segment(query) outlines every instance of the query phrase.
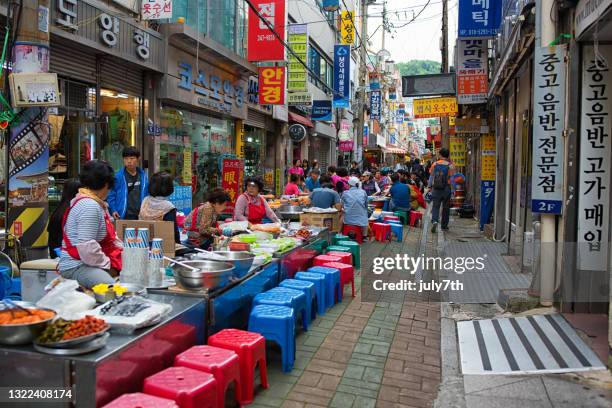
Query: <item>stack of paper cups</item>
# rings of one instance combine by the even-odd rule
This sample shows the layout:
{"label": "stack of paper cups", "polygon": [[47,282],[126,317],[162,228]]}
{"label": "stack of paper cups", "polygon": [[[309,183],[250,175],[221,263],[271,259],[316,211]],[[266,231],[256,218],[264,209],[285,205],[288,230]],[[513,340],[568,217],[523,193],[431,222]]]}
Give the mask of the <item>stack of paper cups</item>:
{"label": "stack of paper cups", "polygon": [[159,238],[154,238],[152,241],[151,250],[149,254],[148,271],[148,282],[147,287],[161,287],[163,279],[164,274],[163,263],[163,240]]}
{"label": "stack of paper cups", "polygon": [[146,286],[148,282],[147,276],[148,262],[148,229],[138,229],[138,234],[131,238],[134,231],[132,227],[131,229],[126,229],[125,238],[126,245],[122,254],[123,268],[120,275],[120,281],[124,283],[131,283]]}

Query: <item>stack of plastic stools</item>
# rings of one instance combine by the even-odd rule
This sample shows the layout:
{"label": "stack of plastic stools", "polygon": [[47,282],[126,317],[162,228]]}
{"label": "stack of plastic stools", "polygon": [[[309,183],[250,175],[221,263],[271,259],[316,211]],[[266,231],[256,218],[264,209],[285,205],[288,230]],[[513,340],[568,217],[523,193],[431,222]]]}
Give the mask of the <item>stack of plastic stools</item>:
{"label": "stack of plastic stools", "polygon": [[399,217],[394,215],[395,216],[384,216],[383,218],[383,222],[390,221],[396,221],[401,222],[401,221]]}
{"label": "stack of plastic stools", "polygon": [[222,407],[224,405],[219,405],[219,397],[217,393],[217,382],[212,374],[193,369],[186,367],[179,366],[168,368],[153,375],[145,379],[143,391],[148,394],[160,397],[174,400],[181,408],[199,408],[203,407],[210,408]]}
{"label": "stack of plastic stools", "polygon": [[331,307],[335,305],[335,303],[341,299],[341,292],[342,288],[340,284],[340,271],[336,269],[322,266],[316,266],[309,269],[307,272],[323,274],[325,277],[325,287],[326,303],[326,307]]}
{"label": "stack of plastic stools", "polygon": [[270,293],[277,294],[282,294],[287,295],[291,297],[294,303],[294,308],[296,316],[300,313],[302,320],[304,330],[308,332],[308,326],[313,319],[312,314],[312,303],[309,301],[310,297],[301,289],[294,289],[282,286],[278,286],[267,291]]}
{"label": "stack of plastic stools", "polygon": [[325,286],[325,276],[317,273],[302,272],[298,272],[295,276],[296,280],[308,282],[313,283],[315,287],[317,308],[317,313],[320,315],[324,315],[326,307]]}
{"label": "stack of plastic stools", "polygon": [[211,346],[234,351],[238,355],[240,367],[240,375],[242,387],[242,403],[249,404],[253,401],[255,370],[259,363],[259,367],[262,387],[267,389],[269,387],[267,379],[266,349],[265,338],[257,333],[234,329],[224,329],[208,338],[208,345]]}
{"label": "stack of plastic stools", "polygon": [[298,293],[293,293],[287,292],[288,289],[281,291],[276,290],[281,288],[274,288],[269,291],[257,294],[253,300],[253,305],[263,304],[288,307],[294,310],[294,315],[297,321],[297,316],[301,314],[302,321],[302,325],[305,331],[308,331],[308,326],[310,314],[310,310],[307,304],[306,295],[300,291],[292,291]]}
{"label": "stack of plastic stools", "polygon": [[409,219],[408,212],[403,210],[398,210],[394,212],[395,217],[396,216],[399,217],[402,222],[403,225],[408,225],[409,223]]}
{"label": "stack of plastic stools", "polygon": [[313,266],[321,266],[325,264],[325,263],[334,262],[338,262],[342,259],[341,258],[333,256],[325,255],[320,255],[316,257],[315,257],[313,262]]}
{"label": "stack of plastic stools", "polygon": [[340,300],[342,299],[345,285],[350,283],[352,290],[352,297],[355,297],[354,276],[354,268],[351,263],[332,262],[324,265],[326,267],[336,269],[340,271],[340,284],[341,288],[340,295]]}
{"label": "stack of plastic stools", "polygon": [[390,220],[385,221],[386,224],[391,225],[391,230],[392,236],[395,235],[397,240],[397,242],[402,242],[403,236],[403,226],[400,221]]}
{"label": "stack of plastic stools", "polygon": [[290,372],[293,368],[295,357],[295,316],[294,311],[291,307],[262,304],[253,307],[250,314],[248,328],[249,332],[255,332],[260,334],[267,340],[274,341],[280,346],[282,354],[282,368],[284,372]]}
{"label": "stack of plastic stools", "polygon": [[174,400],[159,397],[142,393],[132,393],[128,394],[125,394],[119,397],[108,404],[103,406],[103,408],[147,408],[151,407],[160,408],[179,408],[179,407]]}
{"label": "stack of plastic stools", "polygon": [[[329,252],[351,252],[351,248],[340,244],[339,245],[335,245],[327,247],[326,252],[326,254],[329,254]],[[347,242],[349,241],[345,241],[343,242]]]}
{"label": "stack of plastic stools", "polygon": [[343,246],[350,248],[351,252],[353,256],[353,261],[355,268],[360,269],[361,264],[360,263],[360,244],[354,241],[346,241],[342,243],[342,245]]}
{"label": "stack of plastic stools", "polygon": [[416,226],[422,219],[423,215],[424,214],[418,211],[411,211],[410,214],[410,218],[409,216],[410,221],[409,222],[411,227],[416,227]]}
{"label": "stack of plastic stools", "polygon": [[340,233],[338,233],[333,237],[332,241],[333,245],[339,245],[341,241],[348,240],[350,240],[351,239],[347,236]]}
{"label": "stack of plastic stools", "polygon": [[228,388],[234,381],[235,385],[235,393],[237,402],[244,403],[242,399],[242,394],[240,370],[240,365],[238,355],[233,351],[207,345],[202,345],[198,346],[194,346],[175,357],[175,367],[186,367],[213,375],[216,381],[217,399],[218,406],[221,407],[225,405],[225,395]]}
{"label": "stack of plastic stools", "polygon": [[352,253],[350,252],[350,248],[346,248],[347,250],[348,251],[340,252],[336,252],[334,251],[326,253],[331,256],[337,257],[341,258],[340,263],[346,263],[344,264],[354,265]]}
{"label": "stack of plastic stools", "polygon": [[316,295],[317,296],[315,285],[313,282],[295,279],[285,279],[279,283],[279,287],[287,288],[295,290],[299,290],[303,292],[306,296],[308,305],[310,305],[310,314],[311,318],[310,323],[314,320],[316,316],[317,310]]}
{"label": "stack of plastic stools", "polygon": [[379,223],[378,223],[373,224],[373,225],[375,233],[375,237],[377,241],[382,242],[389,240],[391,231],[391,227],[389,224]]}

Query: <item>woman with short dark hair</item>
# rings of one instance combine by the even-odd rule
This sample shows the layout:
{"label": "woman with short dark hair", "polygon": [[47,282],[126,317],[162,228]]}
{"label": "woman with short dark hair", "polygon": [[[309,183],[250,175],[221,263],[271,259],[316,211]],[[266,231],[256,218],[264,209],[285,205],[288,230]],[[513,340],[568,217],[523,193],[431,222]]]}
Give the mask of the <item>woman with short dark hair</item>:
{"label": "woman with short dark hair", "polygon": [[174,223],[175,237],[175,242],[180,244],[180,235],[176,220],[177,210],[173,203],[167,199],[174,191],[174,180],[172,175],[166,172],[159,172],[150,177],[148,190],[150,194],[143,200],[139,215],[139,220],[158,221],[169,221]]}
{"label": "woman with short dark hair", "polygon": [[233,219],[236,221],[248,221],[252,224],[261,224],[264,217],[269,219],[274,222],[280,222],[280,221],[265,199],[259,194],[263,191],[264,183],[258,178],[250,177],[245,180],[245,192],[238,197],[235,206]]}
{"label": "woman with short dark hair", "polygon": [[72,201],[78,193],[81,186],[79,179],[70,179],[65,182],[63,187],[61,199],[57,207],[50,217],[47,229],[49,236],[48,243],[51,259],[59,258],[55,250],[62,247],[63,233],[62,223],[65,212],[70,206]]}
{"label": "woman with short dark hair", "polygon": [[197,246],[203,249],[209,249],[214,240],[214,236],[219,234],[220,232],[216,226],[219,215],[223,213],[226,208],[226,204],[231,201],[229,194],[219,187],[209,193],[207,198],[207,202],[198,206],[186,217],[184,227],[187,232],[189,241],[192,245]]}
{"label": "woman with short dark hair", "polygon": [[114,282],[113,276],[117,275],[122,268],[121,261],[122,246],[117,237],[108,209],[108,205],[105,201],[115,182],[115,175],[111,166],[106,162],[98,160],[93,160],[84,164],[80,177],[81,188],[64,214],[62,222],[63,240],[59,268],[60,273],[64,278],[77,280],[81,286],[90,288],[99,283],[106,283],[110,284]]}

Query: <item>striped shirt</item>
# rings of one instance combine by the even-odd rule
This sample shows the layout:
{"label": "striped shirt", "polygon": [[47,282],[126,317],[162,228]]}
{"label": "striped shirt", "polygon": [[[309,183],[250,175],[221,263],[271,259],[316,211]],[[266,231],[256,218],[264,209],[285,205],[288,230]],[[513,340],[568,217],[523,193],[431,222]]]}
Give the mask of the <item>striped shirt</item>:
{"label": "striped shirt", "polygon": [[[93,240],[99,242],[103,240],[107,233],[105,224],[104,211],[100,205],[92,199],[85,198],[76,203],[69,213],[64,230],[73,246],[82,243]],[[83,265],[83,261],[72,258],[66,251],[62,250],[59,265],[60,271],[65,271],[73,269]],[[66,246],[65,240],[62,247]]]}

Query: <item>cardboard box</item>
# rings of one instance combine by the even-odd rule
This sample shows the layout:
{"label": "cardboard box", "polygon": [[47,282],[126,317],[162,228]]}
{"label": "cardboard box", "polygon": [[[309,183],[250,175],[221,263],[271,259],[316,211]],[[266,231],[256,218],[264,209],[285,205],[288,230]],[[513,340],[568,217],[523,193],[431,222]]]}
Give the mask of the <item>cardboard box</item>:
{"label": "cardboard box", "polygon": [[304,213],[300,215],[300,223],[303,225],[308,226],[306,225],[321,227],[327,227],[329,231],[335,233],[340,232],[341,228],[341,217],[339,212],[334,213]]}
{"label": "cardboard box", "polygon": [[149,232],[149,239],[158,238],[163,239],[163,251],[165,256],[174,257],[175,253],[174,223],[167,221],[150,221],[118,220],[115,224],[117,235],[123,241],[125,228],[148,228]]}

